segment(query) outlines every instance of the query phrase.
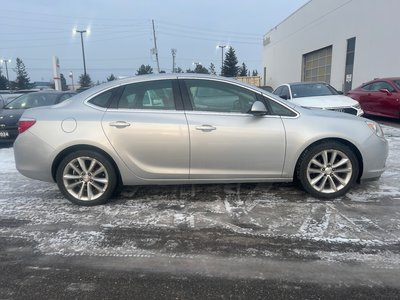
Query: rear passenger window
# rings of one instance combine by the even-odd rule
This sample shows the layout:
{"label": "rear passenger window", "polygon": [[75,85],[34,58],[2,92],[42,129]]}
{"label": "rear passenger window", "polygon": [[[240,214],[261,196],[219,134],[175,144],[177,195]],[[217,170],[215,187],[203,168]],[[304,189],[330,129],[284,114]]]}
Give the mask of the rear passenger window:
{"label": "rear passenger window", "polygon": [[158,80],[160,81],[143,82],[130,84],[125,86],[124,90],[118,102],[118,109],[150,109],[171,110],[175,110],[175,103],[173,95],[172,80]]}

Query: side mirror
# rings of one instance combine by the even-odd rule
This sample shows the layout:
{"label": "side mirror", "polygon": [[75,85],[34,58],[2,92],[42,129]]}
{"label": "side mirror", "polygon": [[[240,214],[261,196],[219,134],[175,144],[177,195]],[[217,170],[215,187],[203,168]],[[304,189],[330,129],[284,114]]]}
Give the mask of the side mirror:
{"label": "side mirror", "polygon": [[288,100],[288,96],[286,95],[280,95],[279,97],[285,100]]}
{"label": "side mirror", "polygon": [[252,106],[250,110],[250,113],[255,116],[262,116],[268,114],[268,111],[264,104],[260,101],[255,101]]}
{"label": "side mirror", "polygon": [[337,91],[339,95],[343,95],[344,94],[343,91]]}
{"label": "side mirror", "polygon": [[388,89],[380,89],[379,91],[384,93],[389,96],[392,94]]}

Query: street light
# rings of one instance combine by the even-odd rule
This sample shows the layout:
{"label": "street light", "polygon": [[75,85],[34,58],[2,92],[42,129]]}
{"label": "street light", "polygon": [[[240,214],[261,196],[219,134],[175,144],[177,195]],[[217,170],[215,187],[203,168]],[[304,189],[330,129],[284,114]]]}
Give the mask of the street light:
{"label": "street light", "polygon": [[224,57],[223,58],[224,52],[224,48],[228,47],[225,45],[218,45],[217,47],[221,48],[222,52],[221,59],[221,75],[223,75]]}
{"label": "street light", "polygon": [[8,89],[9,87],[9,78],[8,69],[8,65],[6,64],[11,63],[11,59],[5,59],[7,60],[1,59],[0,62],[5,64],[6,68],[7,83]]}
{"label": "street light", "polygon": [[75,90],[74,85],[73,73],[74,72],[70,71],[69,76],[71,78],[72,82],[72,91],[74,91]]}
{"label": "street light", "polygon": [[177,49],[173,48],[172,50],[171,48],[171,52],[173,59],[173,64],[172,73],[175,73],[175,59],[177,51]]}
{"label": "street light", "polygon": [[85,77],[86,75],[86,68],[85,55],[84,48],[83,37],[83,33],[85,33],[89,34],[89,30],[76,30],[75,28],[75,32],[78,33],[80,33],[81,41],[82,52],[83,58],[84,72]]}

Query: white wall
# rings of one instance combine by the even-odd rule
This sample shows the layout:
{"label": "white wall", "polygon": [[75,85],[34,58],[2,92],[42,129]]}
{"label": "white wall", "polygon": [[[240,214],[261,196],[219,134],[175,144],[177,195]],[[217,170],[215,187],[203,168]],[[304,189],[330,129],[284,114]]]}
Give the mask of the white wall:
{"label": "white wall", "polygon": [[303,54],[308,53],[332,45],[332,58],[331,85],[340,90],[343,90],[347,39],[356,37],[355,57],[353,75],[353,88],[369,80],[378,77],[400,76],[400,24],[399,20],[400,6],[400,0],[311,0],[297,11],[268,32],[263,39],[270,38],[270,43],[264,46],[262,56],[263,68],[267,67],[266,78],[266,84],[274,88],[281,83],[301,81],[302,63]]}

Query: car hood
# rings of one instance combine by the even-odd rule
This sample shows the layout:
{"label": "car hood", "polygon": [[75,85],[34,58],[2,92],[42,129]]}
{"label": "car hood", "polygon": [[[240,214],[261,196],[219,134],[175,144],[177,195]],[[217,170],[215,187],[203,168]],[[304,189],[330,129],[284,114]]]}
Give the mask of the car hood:
{"label": "car hood", "polygon": [[8,126],[13,125],[15,125],[19,120],[25,109],[1,109],[0,112],[0,124],[3,124]]}
{"label": "car hood", "polygon": [[347,107],[351,107],[357,105],[358,103],[357,101],[349,97],[342,95],[330,95],[328,96],[321,96],[305,97],[295,98],[291,101],[297,105],[307,107],[326,108]]}

